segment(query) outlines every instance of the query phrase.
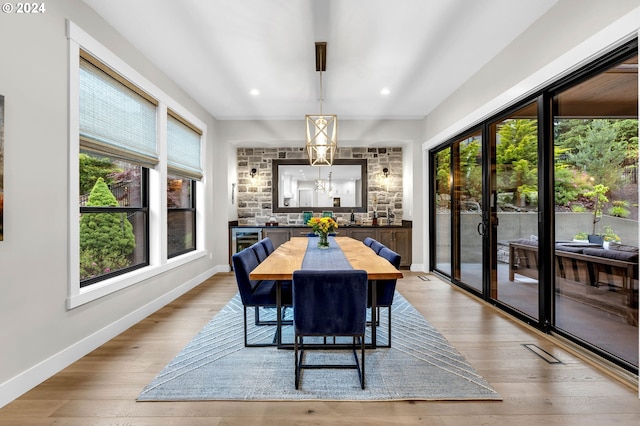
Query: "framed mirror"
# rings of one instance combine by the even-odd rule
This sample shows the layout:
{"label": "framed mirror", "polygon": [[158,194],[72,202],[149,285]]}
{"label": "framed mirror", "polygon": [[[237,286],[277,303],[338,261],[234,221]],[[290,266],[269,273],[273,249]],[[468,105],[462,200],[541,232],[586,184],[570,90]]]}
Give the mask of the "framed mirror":
{"label": "framed mirror", "polygon": [[273,213],[299,213],[305,211],[320,213],[324,211],[331,211],[339,213],[358,212],[367,212],[367,159],[348,159],[334,160],[333,166],[310,166],[308,161],[300,159],[272,160],[273,183],[272,188]]}

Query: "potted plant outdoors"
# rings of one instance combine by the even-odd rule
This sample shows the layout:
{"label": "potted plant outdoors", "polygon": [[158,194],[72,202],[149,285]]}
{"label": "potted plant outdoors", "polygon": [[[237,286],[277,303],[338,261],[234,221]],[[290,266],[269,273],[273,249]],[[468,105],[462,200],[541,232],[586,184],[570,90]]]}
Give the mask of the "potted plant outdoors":
{"label": "potted plant outdoors", "polygon": [[621,242],[621,238],[614,232],[611,226],[607,225],[606,227],[605,225],[605,233],[603,236],[603,248],[608,249],[610,244],[612,243],[616,244]]}
{"label": "potted plant outdoors", "polygon": [[584,242],[588,241],[588,234],[585,232],[579,232],[574,236],[573,240],[577,242]]}
{"label": "potted plant outdoors", "polygon": [[608,198],[605,195],[610,188],[601,184],[598,184],[593,187],[593,190],[589,191],[584,194],[587,197],[593,197],[594,201],[593,214],[593,222],[592,235],[596,236],[596,223],[599,222],[602,216],[602,207],[604,203],[608,202]]}

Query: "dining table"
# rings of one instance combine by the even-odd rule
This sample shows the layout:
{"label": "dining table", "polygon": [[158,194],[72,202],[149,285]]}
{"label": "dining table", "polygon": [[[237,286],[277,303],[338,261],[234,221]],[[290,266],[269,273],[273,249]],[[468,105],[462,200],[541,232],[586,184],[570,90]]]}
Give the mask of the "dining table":
{"label": "dining table", "polygon": [[[348,237],[329,237],[330,245],[328,249],[334,252],[324,252],[319,255],[315,247],[318,237],[294,237],[279,246],[250,273],[250,280],[275,280],[277,284],[276,298],[277,302],[277,325],[276,336],[278,348],[291,348],[293,344],[283,344],[282,339],[282,324],[283,326],[281,295],[282,281],[292,281],[294,271],[304,269],[319,269],[323,270],[346,269],[352,269],[363,270],[367,272],[371,293],[371,342],[367,344],[367,348],[375,348],[377,343],[376,327],[377,323],[377,310],[376,289],[377,281],[403,278],[402,272],[394,267],[389,261],[379,255],[361,241]],[[341,264],[335,260],[340,258],[344,259]]]}

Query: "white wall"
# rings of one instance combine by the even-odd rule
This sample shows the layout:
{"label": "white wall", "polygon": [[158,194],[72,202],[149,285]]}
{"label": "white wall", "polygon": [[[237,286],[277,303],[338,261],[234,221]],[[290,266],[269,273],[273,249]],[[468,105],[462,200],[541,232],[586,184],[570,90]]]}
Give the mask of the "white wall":
{"label": "white wall", "polygon": [[[212,206],[227,202],[227,170],[226,151],[219,155],[214,150],[216,121],[139,54],[129,43],[116,33],[83,2],[76,0],[58,0],[46,3],[46,12],[39,15],[0,14],[1,63],[0,70],[0,92],[5,98],[5,121],[4,240],[0,244],[0,407],[57,371],[128,327],[221,268],[227,266],[227,213],[224,209],[214,210]],[[66,19],[70,19],[205,123],[208,128],[207,151],[205,216],[206,248],[211,254],[141,283],[70,310],[66,308],[68,284],[68,222],[77,219],[77,213],[69,213],[68,92],[68,41],[66,37]]]}
{"label": "white wall", "polygon": [[[557,4],[530,27],[519,37],[429,114],[425,121],[425,141],[422,145],[423,153],[422,169],[426,180],[428,175],[427,166],[428,150],[442,143],[544,87],[595,59],[612,48],[637,37],[640,24],[640,10],[637,0],[614,0],[610,1],[592,0],[559,0]],[[428,269],[428,231],[425,227],[423,239],[424,243],[425,265]],[[428,193],[425,187],[424,209],[426,222]]]}
{"label": "white wall", "polygon": [[[630,39],[639,24],[637,14],[638,0],[614,0],[610,1],[594,0],[560,0],[554,6],[519,37],[429,114],[426,120],[425,148],[434,146],[475,124],[539,88],[578,68],[612,46],[619,44],[622,39]],[[635,15],[629,13],[635,10]]]}

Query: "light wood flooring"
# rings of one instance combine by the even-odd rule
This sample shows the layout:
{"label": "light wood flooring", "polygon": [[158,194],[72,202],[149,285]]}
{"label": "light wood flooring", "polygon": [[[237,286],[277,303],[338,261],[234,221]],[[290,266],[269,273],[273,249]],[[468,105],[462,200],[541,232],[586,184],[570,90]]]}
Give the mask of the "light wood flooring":
{"label": "light wood flooring", "polygon": [[[322,425],[572,425],[640,425],[640,401],[636,387],[613,378],[603,370],[582,359],[569,349],[563,347],[479,301],[430,275],[430,281],[422,281],[417,273],[405,272],[405,279],[399,280],[398,289],[475,367],[505,399],[498,402],[302,402],[135,402],[136,396],[236,292],[235,278],[231,273],[217,275],[6,406],[0,409],[0,425]],[[550,364],[523,346],[534,343],[560,360],[562,364]]]}

